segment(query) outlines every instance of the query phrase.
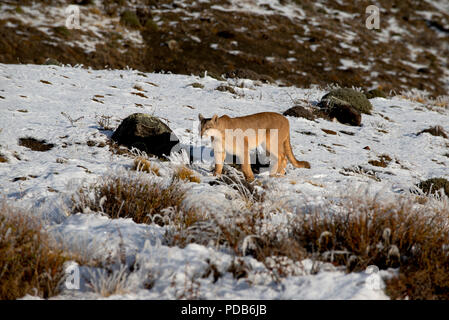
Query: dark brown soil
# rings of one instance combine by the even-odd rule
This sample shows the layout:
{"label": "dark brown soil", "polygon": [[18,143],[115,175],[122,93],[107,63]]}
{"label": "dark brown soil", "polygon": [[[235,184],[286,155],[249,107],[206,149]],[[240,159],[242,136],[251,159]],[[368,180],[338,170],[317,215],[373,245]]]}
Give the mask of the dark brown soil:
{"label": "dark brown soil", "polygon": [[38,151],[42,152],[47,151],[53,148],[54,144],[47,143],[45,140],[38,140],[34,138],[30,137],[25,137],[27,138],[20,138],[19,141],[19,145],[22,146],[26,147],[34,151]]}

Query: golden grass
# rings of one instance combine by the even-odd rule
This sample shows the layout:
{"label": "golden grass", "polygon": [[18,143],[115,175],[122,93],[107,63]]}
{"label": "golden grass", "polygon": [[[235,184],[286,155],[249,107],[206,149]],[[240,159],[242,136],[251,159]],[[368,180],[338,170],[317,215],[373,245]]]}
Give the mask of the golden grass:
{"label": "golden grass", "polygon": [[57,248],[50,238],[42,229],[39,223],[24,213],[16,209],[9,206],[3,202],[0,205],[0,300],[10,300],[20,298],[28,294],[36,295],[43,298],[47,298],[58,294],[58,285],[64,275],[63,268],[63,264],[71,258],[60,249]]}
{"label": "golden grass", "polygon": [[134,159],[134,163],[132,168],[131,169],[136,171],[140,171],[155,174],[156,176],[160,176],[160,174],[159,167],[151,163],[147,158],[140,156],[139,156]]}
{"label": "golden grass", "polygon": [[193,182],[195,183],[199,183],[201,182],[200,178],[196,175],[194,171],[190,169],[185,166],[181,166],[177,167],[173,175],[174,179],[185,181]]}
{"label": "golden grass", "polygon": [[134,222],[147,224],[156,223],[160,225],[165,225],[174,222],[189,224],[197,220],[196,214],[194,209],[190,209],[184,210],[182,203],[185,197],[185,190],[182,185],[178,180],[174,179],[167,185],[159,182],[149,182],[142,178],[143,177],[129,176],[109,176],[100,178],[98,182],[85,188],[81,188],[76,195],[73,196],[72,201],[73,205],[72,212],[102,212],[112,218],[132,218]]}

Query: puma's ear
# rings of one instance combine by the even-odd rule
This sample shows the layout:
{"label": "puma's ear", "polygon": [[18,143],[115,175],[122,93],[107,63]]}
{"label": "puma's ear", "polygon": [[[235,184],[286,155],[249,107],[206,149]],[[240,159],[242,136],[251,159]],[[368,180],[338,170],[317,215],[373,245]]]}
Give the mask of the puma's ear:
{"label": "puma's ear", "polygon": [[202,114],[199,114],[198,117],[201,122],[204,118]]}
{"label": "puma's ear", "polygon": [[218,115],[215,114],[212,118],[212,121],[215,125],[218,121]]}

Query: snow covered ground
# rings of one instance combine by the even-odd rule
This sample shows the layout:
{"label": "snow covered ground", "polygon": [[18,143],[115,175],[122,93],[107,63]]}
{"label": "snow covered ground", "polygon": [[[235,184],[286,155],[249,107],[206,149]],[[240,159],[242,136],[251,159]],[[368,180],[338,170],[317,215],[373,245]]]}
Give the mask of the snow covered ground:
{"label": "snow covered ground", "polygon": [[[226,270],[235,258],[229,253],[215,248],[192,244],[183,249],[164,245],[165,226],[135,224],[131,219],[110,219],[97,213],[70,215],[70,196],[82,186],[93,182],[103,175],[126,173],[134,160],[126,156],[113,154],[105,144],[112,131],[99,131],[99,119],[109,117],[114,128],[124,117],[136,112],[153,114],[166,122],[186,146],[203,147],[203,155],[211,155],[210,142],[198,140],[198,112],[205,116],[220,115],[238,116],[265,111],[283,112],[302,98],[315,104],[326,92],[320,88],[304,89],[263,84],[248,80],[229,80],[229,85],[235,85],[236,94],[214,90],[222,82],[207,76],[201,77],[167,74],[146,74],[133,70],[89,70],[67,66],[8,65],[0,64],[0,153],[9,160],[0,164],[0,195],[20,206],[31,208],[41,217],[50,233],[58,237],[69,247],[80,248],[102,259],[124,247],[127,261],[136,260],[142,268],[124,278],[116,271],[118,294],[108,297],[116,299],[171,299],[185,297],[186,286],[191,288],[197,298],[220,299],[388,299],[383,291],[369,284],[376,280],[382,288],[381,275],[389,275],[385,270],[374,275],[366,272],[348,274],[332,265],[323,264],[317,274],[311,270],[316,267],[310,259],[297,264],[292,275],[276,283],[263,264],[249,256],[241,258],[252,269],[246,279],[234,279]],[[439,124],[448,129],[449,115],[448,109],[436,108],[429,110],[425,105],[398,97],[388,99],[380,98],[372,99],[373,115],[362,115],[362,127],[352,127],[319,119],[315,121],[290,117],[292,146],[297,159],[311,162],[311,170],[296,169],[288,165],[286,178],[269,178],[267,171],[255,177],[269,188],[268,198],[283,205],[285,215],[291,215],[306,203],[316,203],[352,190],[368,190],[373,193],[381,192],[387,196],[406,192],[418,182],[431,177],[449,177],[449,140],[417,132]],[[210,156],[195,160],[193,167],[203,183],[190,185],[186,200],[218,212],[234,205],[225,195],[229,188],[211,186],[213,160]],[[103,298],[100,292],[86,285],[87,278],[98,287],[115,280],[100,269],[81,267],[82,282],[79,290],[65,289],[57,298]],[[47,152],[37,152],[18,145],[18,139],[25,137],[44,139],[55,146]],[[225,273],[215,284],[210,276],[201,278],[208,266],[208,258]],[[386,168],[373,166],[367,161],[378,160],[381,155],[387,155],[392,159]],[[162,179],[168,179],[173,167],[172,162],[160,162]],[[145,282],[152,278],[151,290],[145,289]],[[195,81],[204,84],[202,89],[191,86]],[[282,219],[280,215],[272,215],[273,224]]]}

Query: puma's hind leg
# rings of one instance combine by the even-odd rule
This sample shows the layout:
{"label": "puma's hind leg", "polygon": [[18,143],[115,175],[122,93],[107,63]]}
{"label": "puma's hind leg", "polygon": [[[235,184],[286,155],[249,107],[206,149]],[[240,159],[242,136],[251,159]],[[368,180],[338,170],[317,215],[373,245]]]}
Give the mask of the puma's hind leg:
{"label": "puma's hind leg", "polygon": [[287,165],[287,159],[284,153],[280,154],[280,159],[277,174],[281,175],[285,175],[286,174],[286,170],[285,169]]}
{"label": "puma's hind leg", "polygon": [[285,151],[283,143],[280,143],[278,146],[278,151],[277,149],[278,155],[278,164],[276,174],[279,175],[285,175],[286,173],[285,169],[287,165],[287,158],[285,154]]}
{"label": "puma's hind leg", "polygon": [[271,168],[270,171],[270,176],[274,177],[275,176],[284,175],[285,173],[285,168],[287,164],[287,160],[284,154],[284,150],[282,144],[276,145],[278,146],[268,145],[271,147],[268,151],[270,155]]}

